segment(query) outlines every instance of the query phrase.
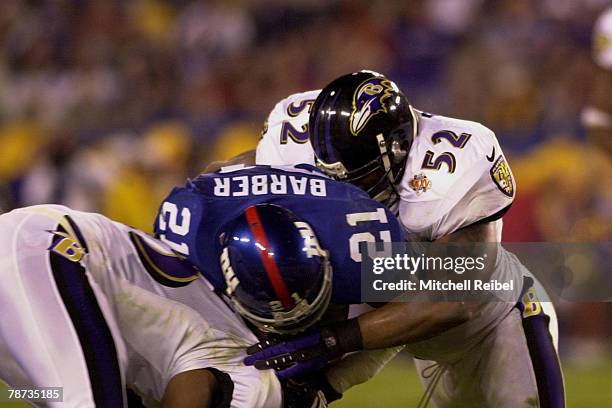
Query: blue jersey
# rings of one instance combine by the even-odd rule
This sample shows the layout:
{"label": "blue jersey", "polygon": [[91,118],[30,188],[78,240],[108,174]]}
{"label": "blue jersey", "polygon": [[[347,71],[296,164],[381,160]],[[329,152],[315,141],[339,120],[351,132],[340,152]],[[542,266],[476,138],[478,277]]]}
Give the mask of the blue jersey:
{"label": "blue jersey", "polygon": [[161,205],[155,224],[155,235],[171,246],[174,250],[186,256],[207,278],[217,290],[224,291],[226,286],[219,260],[221,249],[219,235],[225,224],[242,214],[245,209],[255,204],[270,203],[287,208],[311,226],[317,236],[322,248],[328,251],[333,269],[333,279],[332,302],[340,304],[361,303],[361,244],[365,242],[403,242],[403,230],[395,217],[386,207],[370,198],[365,192],[347,183],[332,180],[311,165],[301,165],[296,167],[254,166],[250,167],[234,166],[222,169],[215,173],[202,174],[182,187],[175,187]]}

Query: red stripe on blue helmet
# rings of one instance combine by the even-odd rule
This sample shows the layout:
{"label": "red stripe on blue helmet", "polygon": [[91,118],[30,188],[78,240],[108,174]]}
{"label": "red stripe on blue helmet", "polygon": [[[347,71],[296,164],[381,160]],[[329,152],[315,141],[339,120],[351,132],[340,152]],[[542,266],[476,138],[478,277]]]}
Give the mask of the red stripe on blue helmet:
{"label": "red stripe on blue helmet", "polygon": [[245,210],[245,215],[250,229],[258,244],[259,254],[272,287],[277,297],[281,302],[285,310],[291,310],[295,305],[278,267],[275,261],[274,256],[270,251],[270,245],[258,212],[256,206],[251,206]]}

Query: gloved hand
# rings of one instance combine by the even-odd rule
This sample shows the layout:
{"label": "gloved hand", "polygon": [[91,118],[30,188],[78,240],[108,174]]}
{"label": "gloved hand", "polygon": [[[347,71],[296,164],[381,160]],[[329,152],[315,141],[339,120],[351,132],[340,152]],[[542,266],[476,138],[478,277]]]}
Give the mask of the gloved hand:
{"label": "gloved hand", "polygon": [[247,349],[248,357],[243,361],[247,365],[253,365],[258,369],[273,369],[277,371],[277,375],[280,380],[291,378],[295,376],[320,370],[329,362],[345,354],[362,349],[362,339],[357,319],[351,319],[334,326],[318,329],[310,333],[286,342],[275,344],[268,342],[257,343]]}

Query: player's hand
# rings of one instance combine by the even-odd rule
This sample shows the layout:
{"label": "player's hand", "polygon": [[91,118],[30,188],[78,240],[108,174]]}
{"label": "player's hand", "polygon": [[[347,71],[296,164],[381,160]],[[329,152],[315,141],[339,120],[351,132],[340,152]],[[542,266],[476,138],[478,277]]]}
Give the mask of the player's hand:
{"label": "player's hand", "polygon": [[316,330],[310,333],[283,343],[273,344],[267,342],[255,344],[247,349],[248,357],[243,361],[247,365],[253,365],[258,369],[273,369],[277,371],[278,378],[282,380],[322,369],[329,362],[349,352],[360,350],[363,347],[359,325],[356,319],[351,319],[338,325]]}
{"label": "player's hand", "polygon": [[[252,365],[261,370],[268,369],[273,369],[277,371],[278,378],[282,380],[318,370],[324,367],[327,362],[335,357],[330,349],[325,346],[325,341],[320,330],[310,334],[287,342],[271,345],[268,343],[258,343],[248,348],[247,351],[248,357],[243,361],[247,365]],[[334,342],[333,336],[328,341]]]}

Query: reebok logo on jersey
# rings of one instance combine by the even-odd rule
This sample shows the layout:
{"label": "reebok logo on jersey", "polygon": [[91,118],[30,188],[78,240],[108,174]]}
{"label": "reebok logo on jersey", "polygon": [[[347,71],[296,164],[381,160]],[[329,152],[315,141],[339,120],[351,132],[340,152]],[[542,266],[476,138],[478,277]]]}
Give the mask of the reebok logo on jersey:
{"label": "reebok logo on jersey", "polygon": [[493,162],[494,161],[495,153],[495,146],[493,146],[492,152],[490,156],[486,156],[486,157],[489,162]]}
{"label": "reebok logo on jersey", "polygon": [[376,77],[365,81],[356,89],[353,99],[353,107],[349,122],[351,133],[356,136],[366,125],[373,116],[380,112],[386,112],[387,109],[382,102],[392,95],[394,85],[391,81]]}

